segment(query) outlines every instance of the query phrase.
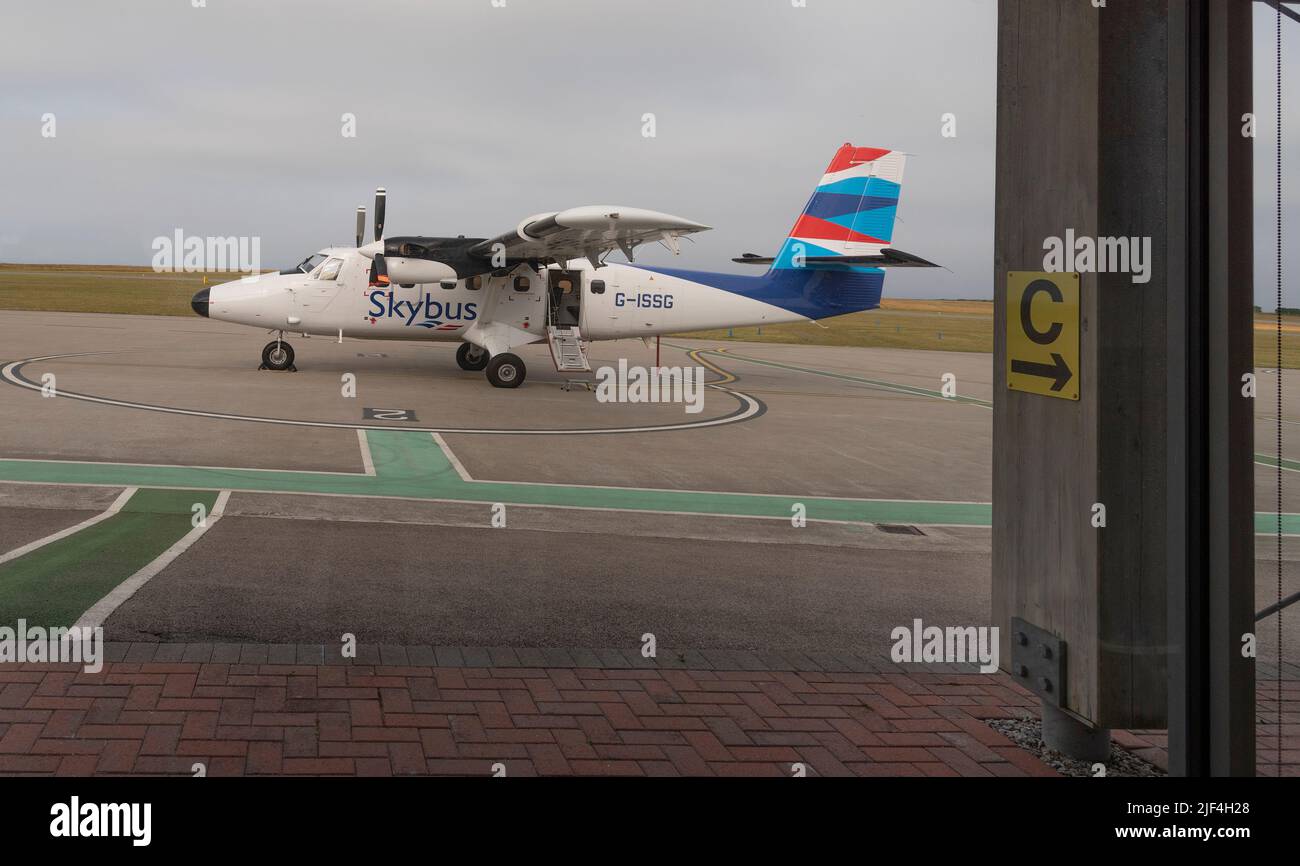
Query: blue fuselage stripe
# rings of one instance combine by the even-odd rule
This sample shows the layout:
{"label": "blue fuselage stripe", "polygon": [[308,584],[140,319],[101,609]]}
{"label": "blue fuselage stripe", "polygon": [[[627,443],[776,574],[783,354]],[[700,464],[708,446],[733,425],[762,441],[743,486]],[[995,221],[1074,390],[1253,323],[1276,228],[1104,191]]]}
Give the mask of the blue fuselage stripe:
{"label": "blue fuselage stripe", "polygon": [[686,280],[772,305],[809,319],[817,319],[878,308],[883,290],[884,272],[879,269],[837,267],[833,268],[812,267],[775,269],[760,277],[636,265],[637,269]]}

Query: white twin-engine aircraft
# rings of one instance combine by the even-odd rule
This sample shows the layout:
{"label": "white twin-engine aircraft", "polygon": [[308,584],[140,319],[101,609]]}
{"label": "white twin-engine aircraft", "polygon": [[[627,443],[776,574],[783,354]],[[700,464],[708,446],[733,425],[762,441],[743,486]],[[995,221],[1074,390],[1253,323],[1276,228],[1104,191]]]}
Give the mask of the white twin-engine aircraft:
{"label": "white twin-engine aircraft", "polygon": [[[307,258],[296,269],[244,278],[201,290],[191,304],[200,316],[269,329],[277,337],[262,350],[263,367],[278,370],[293,369],[294,353],[284,334],[403,340],[460,341],[456,362],[466,371],[484,370],[491,385],[512,389],[525,381],[525,365],[511,348],[547,340],[557,371],[590,371],[586,355],[589,342],[711,329],[814,320],[879,307],[886,267],[936,267],[921,258],[890,248],[905,160],[903,153],[844,144],[838,151],[776,257],[747,254],[733,261],[770,267],[762,277],[691,271],[632,264],[637,246],[659,241],[677,254],[679,239],[710,227],[671,215],[629,207],[589,206],[532,216],[498,238],[434,237],[383,237],[386,192],[377,191],[373,243],[363,245],[365,208],[357,208],[357,248],[327,248]],[[609,264],[603,258],[620,250],[630,264]]]}

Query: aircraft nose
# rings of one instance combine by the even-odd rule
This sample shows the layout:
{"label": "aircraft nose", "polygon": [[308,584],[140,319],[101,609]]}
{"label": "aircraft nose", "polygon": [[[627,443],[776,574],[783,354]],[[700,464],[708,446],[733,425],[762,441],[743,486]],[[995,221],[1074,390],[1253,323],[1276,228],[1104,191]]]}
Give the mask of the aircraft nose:
{"label": "aircraft nose", "polygon": [[191,304],[192,308],[196,314],[205,317],[209,317],[209,288],[204,288],[193,296]]}

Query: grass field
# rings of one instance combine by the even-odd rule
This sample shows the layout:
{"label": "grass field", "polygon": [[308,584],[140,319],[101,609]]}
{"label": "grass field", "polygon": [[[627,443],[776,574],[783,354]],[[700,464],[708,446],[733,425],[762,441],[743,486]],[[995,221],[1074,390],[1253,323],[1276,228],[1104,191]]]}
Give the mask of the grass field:
{"label": "grass field", "polygon": [[[1277,358],[1276,319],[1273,314],[1257,314],[1255,319],[1254,348],[1256,367],[1271,368],[1279,366]],[[1283,315],[1282,368],[1300,368],[1300,316]]]}
{"label": "grass field", "polygon": [[[715,340],[737,340],[791,344],[879,347],[991,353],[993,348],[993,302],[972,300],[918,300],[886,298],[879,310],[836,317],[821,322],[770,326],[715,330],[680,335]],[[204,274],[157,274],[147,267],[84,265],[0,264],[0,309],[191,316],[190,297],[206,284]],[[1255,318],[1255,354],[1257,367],[1277,367],[1273,316],[1262,313]],[[1283,368],[1300,368],[1300,316],[1283,316]],[[229,273],[208,276],[208,283],[224,282],[234,277]]]}
{"label": "grass field", "polygon": [[[190,305],[191,297],[205,285],[203,273],[154,273],[149,267],[69,265],[0,264],[0,309],[19,310],[168,315],[193,315]],[[223,282],[236,277],[230,273],[209,276],[210,283]]]}
{"label": "grass field", "polygon": [[897,300],[885,299],[880,310],[843,315],[820,322],[715,330],[692,333],[687,336],[721,340],[730,339],[775,343],[898,348],[992,353],[993,347],[993,307],[991,301],[955,300]]}
{"label": "grass field", "polygon": [[[854,313],[813,323],[769,326],[758,328],[721,329],[681,335],[720,340],[728,339],[789,344],[843,345],[992,353],[993,302],[969,300],[933,300],[883,299],[881,309],[864,313]],[[1256,367],[1277,368],[1276,321],[1272,314],[1257,314],[1255,319],[1254,346]],[[1282,368],[1300,369],[1300,316],[1283,315]]]}

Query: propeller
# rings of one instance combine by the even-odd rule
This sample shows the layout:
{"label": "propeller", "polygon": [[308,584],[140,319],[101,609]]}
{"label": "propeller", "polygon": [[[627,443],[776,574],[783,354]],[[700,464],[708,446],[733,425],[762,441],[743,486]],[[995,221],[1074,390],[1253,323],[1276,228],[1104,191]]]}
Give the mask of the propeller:
{"label": "propeller", "polygon": [[360,205],[357,209],[356,234],[356,245],[358,248],[362,245],[364,233],[366,217],[366,208]]}
{"label": "propeller", "polygon": [[[387,287],[390,283],[384,255],[380,252],[375,254],[370,271],[369,282],[370,287]],[[386,207],[386,191],[383,187],[376,189],[375,206],[374,238],[376,242],[382,241]],[[360,241],[364,223],[359,221],[358,241]]]}
{"label": "propeller", "polygon": [[386,263],[382,254],[376,254],[372,262],[369,279],[369,285],[372,287],[386,287],[391,284],[387,271]]}

